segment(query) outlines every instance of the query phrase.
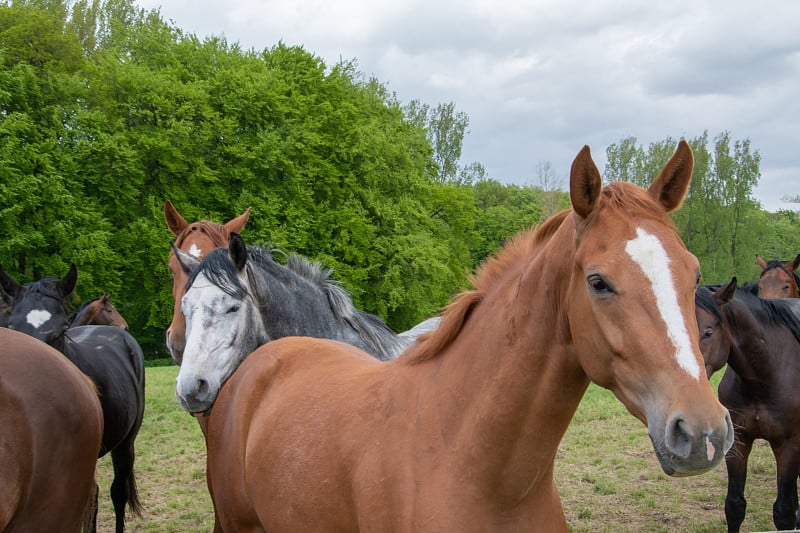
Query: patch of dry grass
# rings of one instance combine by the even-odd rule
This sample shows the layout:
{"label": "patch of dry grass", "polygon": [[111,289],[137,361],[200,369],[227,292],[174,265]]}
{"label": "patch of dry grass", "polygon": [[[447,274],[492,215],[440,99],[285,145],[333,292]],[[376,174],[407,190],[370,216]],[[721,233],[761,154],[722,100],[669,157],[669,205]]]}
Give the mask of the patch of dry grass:
{"label": "patch of dry grass", "polygon": [[[725,532],[724,503],[727,483],[724,465],[704,475],[686,478],[670,478],[663,474],[655,457],[644,427],[606,390],[591,385],[563,441],[557,456],[556,478],[570,530],[574,532]],[[198,424],[178,406],[174,398],[175,367],[147,368],[147,401],[145,419],[136,444],[137,454],[136,472],[140,494],[145,511],[141,519],[128,516],[128,532],[205,532],[213,529],[213,509],[205,483],[205,447]],[[762,531],[772,529],[771,509],[775,494],[775,468],[773,456],[767,444],[759,440],[751,455],[746,494],[749,504],[742,531]],[[108,491],[111,481],[111,460],[107,457],[99,462],[98,480],[100,488],[99,532],[113,531],[113,512]]]}

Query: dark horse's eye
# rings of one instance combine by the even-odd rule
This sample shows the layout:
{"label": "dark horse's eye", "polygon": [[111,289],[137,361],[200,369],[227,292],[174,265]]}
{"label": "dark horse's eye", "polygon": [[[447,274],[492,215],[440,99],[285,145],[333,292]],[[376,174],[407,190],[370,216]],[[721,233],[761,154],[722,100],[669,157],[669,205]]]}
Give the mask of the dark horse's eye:
{"label": "dark horse's eye", "polygon": [[702,339],[706,339],[711,337],[713,335],[714,331],[714,329],[710,327],[707,327],[704,331],[702,337]]}
{"label": "dark horse's eye", "polygon": [[593,291],[600,294],[610,293],[613,292],[611,287],[603,278],[596,274],[595,274],[588,277],[587,280]]}

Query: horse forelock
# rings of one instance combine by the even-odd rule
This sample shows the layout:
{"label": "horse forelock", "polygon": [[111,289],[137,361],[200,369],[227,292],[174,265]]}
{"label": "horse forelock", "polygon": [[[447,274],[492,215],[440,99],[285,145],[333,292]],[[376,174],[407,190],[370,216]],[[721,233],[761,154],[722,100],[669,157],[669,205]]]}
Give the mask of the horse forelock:
{"label": "horse forelock", "polygon": [[722,321],[722,316],[720,307],[716,299],[714,299],[713,292],[711,288],[704,286],[699,286],[696,291],[695,298],[695,302],[697,307],[713,315],[717,320]]}
{"label": "horse forelock", "polygon": [[185,288],[188,291],[201,273],[205,276],[207,280],[218,287],[224,292],[229,295],[237,298],[242,299],[246,296],[248,292],[239,279],[237,269],[228,256],[228,252],[227,248],[216,248],[206,255],[202,261],[192,272],[188,278]]}
{"label": "horse forelock", "polygon": [[181,232],[175,239],[175,246],[181,250],[184,242],[189,236],[199,232],[207,236],[212,242],[215,248],[227,246],[229,240],[229,236],[224,225],[211,221],[205,220],[201,220],[190,224],[184,228]]}

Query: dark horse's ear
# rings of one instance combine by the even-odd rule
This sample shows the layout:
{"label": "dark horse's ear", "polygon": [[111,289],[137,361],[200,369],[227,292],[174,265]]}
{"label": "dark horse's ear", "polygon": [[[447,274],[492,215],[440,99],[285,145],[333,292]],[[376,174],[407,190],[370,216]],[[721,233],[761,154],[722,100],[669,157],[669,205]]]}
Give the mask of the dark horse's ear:
{"label": "dark horse's ear", "polygon": [[232,232],[229,245],[229,255],[231,260],[236,267],[238,271],[242,271],[245,266],[247,259],[247,251],[243,240],[238,233]]}
{"label": "dark horse's ear", "polygon": [[10,276],[0,267],[0,284],[5,292],[6,293],[13,298],[16,299],[23,288],[17,281]]}
{"label": "dark horse's ear", "polygon": [[688,143],[682,139],[673,155],[656,178],[651,184],[648,190],[651,196],[668,212],[672,211],[680,207],[687,192],[693,171],[694,161],[692,152]]}
{"label": "dark horse's ear", "polygon": [[196,267],[202,262],[192,255],[177,248],[173,242],[171,246],[174,253],[182,270],[187,276],[191,274]]}
{"label": "dark horse's ear", "polygon": [[77,266],[72,262],[68,272],[63,279],[56,281],[56,288],[63,297],[65,297],[71,293],[72,293],[75,288],[77,281]]}
{"label": "dark horse's ear", "polygon": [[577,155],[571,166],[570,181],[570,199],[574,211],[580,218],[585,219],[595,208],[597,204],[602,186],[602,180],[599,171],[591,157],[590,148],[586,144]]}
{"label": "dark horse's ear", "polygon": [[737,286],[737,278],[734,276],[728,284],[724,285],[717,290],[714,294],[714,298],[720,306],[724,305],[732,300],[735,294]]}

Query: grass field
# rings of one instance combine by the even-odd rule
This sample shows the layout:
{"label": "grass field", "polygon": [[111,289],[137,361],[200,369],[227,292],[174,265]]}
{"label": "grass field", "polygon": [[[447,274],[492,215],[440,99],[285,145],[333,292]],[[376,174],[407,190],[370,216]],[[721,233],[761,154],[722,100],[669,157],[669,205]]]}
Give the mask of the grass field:
{"label": "grass field", "polygon": [[[606,390],[591,385],[559,450],[556,465],[556,478],[570,530],[574,532],[725,532],[724,503],[727,482],[724,465],[702,476],[676,479],[663,475],[654,455],[644,427]],[[177,367],[147,367],[147,402],[144,422],[136,444],[137,453],[136,474],[145,514],[141,519],[129,516],[128,530],[132,532],[208,532],[213,528],[213,508],[205,484],[205,450],[202,435],[195,420],[180,409],[174,398],[174,383]],[[748,509],[742,531],[764,531],[772,528],[771,509],[775,494],[775,461],[766,443],[759,440],[751,456],[746,494]],[[111,460],[108,456],[99,462],[100,507],[98,532],[113,531],[113,512],[108,494],[111,478]]]}

